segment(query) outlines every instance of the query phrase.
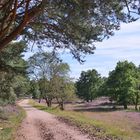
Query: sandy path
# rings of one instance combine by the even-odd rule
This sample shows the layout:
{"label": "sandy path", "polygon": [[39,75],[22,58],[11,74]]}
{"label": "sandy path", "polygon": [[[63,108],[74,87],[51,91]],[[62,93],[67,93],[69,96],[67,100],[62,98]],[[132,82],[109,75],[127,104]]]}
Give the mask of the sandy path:
{"label": "sandy path", "polygon": [[49,113],[38,110],[28,104],[28,100],[24,100],[18,104],[23,107],[26,111],[27,112],[27,116],[21,125],[21,126],[18,131],[17,134],[16,140],[90,140],[87,136],[83,134],[75,128],[73,127],[58,121],[55,117],[55,116]]}

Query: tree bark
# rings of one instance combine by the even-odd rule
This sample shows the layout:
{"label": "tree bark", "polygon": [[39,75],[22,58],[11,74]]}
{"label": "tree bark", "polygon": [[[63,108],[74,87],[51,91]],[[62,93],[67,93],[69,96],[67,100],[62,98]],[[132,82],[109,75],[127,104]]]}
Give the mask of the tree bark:
{"label": "tree bark", "polygon": [[26,25],[27,25],[32,18],[33,18],[43,10],[42,6],[43,2],[41,4],[36,7],[35,7],[29,11],[28,10],[26,14],[25,12],[25,16],[23,17],[23,21],[19,24],[20,25],[16,27],[13,31],[14,32],[12,32],[2,40],[0,42],[0,51],[9,43],[21,33]]}
{"label": "tree bark", "polygon": [[51,107],[52,105],[52,99],[45,98],[46,103],[48,107]]}
{"label": "tree bark", "polygon": [[60,102],[58,98],[56,98],[57,101],[61,110],[64,110],[64,102],[62,98]]}
{"label": "tree bark", "polygon": [[60,104],[60,109],[63,110],[64,110],[64,104],[63,100]]}
{"label": "tree bark", "polygon": [[128,108],[126,103],[125,105],[124,103],[124,109],[127,109]]}

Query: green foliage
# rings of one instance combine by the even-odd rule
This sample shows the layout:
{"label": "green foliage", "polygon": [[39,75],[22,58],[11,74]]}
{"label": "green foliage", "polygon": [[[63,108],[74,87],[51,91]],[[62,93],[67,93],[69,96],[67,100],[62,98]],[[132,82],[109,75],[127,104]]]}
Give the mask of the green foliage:
{"label": "green foliage", "polygon": [[133,88],[131,89],[132,91],[131,90],[132,94],[131,99],[133,104],[135,105],[135,110],[138,110],[138,104],[140,104],[140,68],[138,68],[140,67],[136,68],[135,73],[133,80]]}
{"label": "green foliage", "polygon": [[16,99],[16,95],[13,88],[11,86],[10,89],[10,93],[9,102],[10,104],[14,104]]}
{"label": "green foliage", "polygon": [[107,93],[107,89],[106,82],[108,78],[107,77],[103,77],[101,81],[101,84],[97,93],[97,95],[98,97],[103,96],[108,96]]}
{"label": "green foliage", "polygon": [[38,82],[34,81],[36,80],[31,80],[30,83],[30,87],[29,91],[32,96],[33,99],[38,99],[40,96],[40,94]]}
{"label": "green foliage", "polygon": [[69,101],[73,101],[76,97],[75,95],[75,91],[76,91],[74,83],[70,80],[64,81],[62,78],[61,89],[62,87],[61,91],[62,90],[58,96],[58,98],[62,98],[60,99],[65,102]]}
{"label": "green foliage", "polygon": [[56,92],[55,96],[59,104],[60,108],[60,109],[64,110],[64,104],[65,102],[74,100],[76,96],[75,95],[75,87],[73,83],[70,79],[67,78],[67,79],[64,77],[57,77],[59,76],[55,77],[55,83],[52,87],[53,89],[54,87]]}
{"label": "green foliage", "polygon": [[[16,38],[19,34],[23,37],[31,42],[32,41],[38,43],[41,47],[44,43],[45,46],[53,47],[54,50],[63,49],[65,48],[70,50],[70,51],[74,56],[76,58],[80,61],[81,54],[93,53],[95,48],[94,44],[98,41],[102,41],[103,39],[108,37],[114,34],[114,30],[120,30],[120,22],[124,22],[127,23],[136,20],[140,11],[139,0],[109,0],[105,1],[101,0],[66,0],[68,1],[60,0],[50,0],[52,1],[40,0],[28,1],[22,0],[16,5],[14,0],[10,0],[8,3],[7,0],[3,0],[0,4],[1,4],[0,9],[0,25],[0,48],[2,48],[8,43],[12,40]],[[28,18],[24,18],[27,16],[28,14]],[[27,5],[27,9],[25,8]]]}
{"label": "green foliage", "polygon": [[137,97],[138,89],[137,84],[140,82],[138,78],[137,78],[139,74],[137,72],[137,67],[131,62],[126,61],[122,62],[118,62],[116,68],[111,72],[110,73],[105,86],[106,86],[106,90],[107,94],[111,97],[111,99],[116,101],[118,103],[124,105],[125,110],[126,109],[128,104],[132,103],[132,99],[134,99],[136,95]]}
{"label": "green foliage", "polygon": [[69,77],[68,73],[70,70],[69,65],[66,63],[62,63],[64,62],[60,61],[57,55],[57,54],[42,52],[34,54],[31,58],[30,56],[28,63],[29,62],[30,67],[29,68],[29,73],[31,78],[36,80],[36,84],[38,85],[40,94],[39,96],[40,100],[41,98],[45,99],[48,106],[50,107],[51,105],[52,100],[55,98],[58,102],[61,107],[63,106],[64,102],[68,100],[68,98],[72,97],[72,96],[74,93],[74,86],[72,86],[72,83]]}
{"label": "green foliage", "polygon": [[[23,88],[25,79],[27,79],[26,74],[27,63],[26,62],[22,57],[23,57],[22,53],[26,50],[25,49],[26,46],[24,42],[19,42],[15,43],[12,43],[7,46],[4,50],[0,52],[0,64],[1,62],[0,69],[0,100],[1,104],[11,103],[12,105],[15,101],[17,95],[19,98],[18,93],[23,94]],[[27,88],[24,88],[24,92],[25,90]]]}
{"label": "green foliage", "polygon": [[111,71],[108,78],[103,77],[102,79],[96,70],[90,70],[86,72],[82,72],[80,77],[76,84],[77,91],[77,95],[81,98],[87,101],[94,99],[95,97],[104,96],[109,96],[111,101],[115,101],[118,104],[123,105],[126,110],[129,104],[135,105],[135,109],[138,110],[138,105],[140,102],[140,67],[136,67],[132,62],[125,61],[123,62],[118,62],[116,67],[115,70]]}
{"label": "green foliage", "polygon": [[8,72],[12,71],[16,73],[23,73],[23,74],[25,73],[25,69],[23,68],[27,67],[27,64],[25,60],[21,58],[23,57],[23,54],[22,53],[26,51],[26,47],[27,47],[25,43],[21,41],[21,42],[12,43],[8,44],[6,48],[0,52],[0,60],[1,64],[0,69],[4,71]]}
{"label": "green foliage", "polygon": [[4,105],[8,103],[13,104],[14,103],[16,99],[16,94],[15,96],[14,90],[11,83],[9,82],[11,81],[7,81],[10,79],[6,79],[3,81],[2,79],[1,83],[2,82],[0,86],[0,105]]}
{"label": "green foliage", "polygon": [[[54,47],[54,50],[62,49],[66,48],[69,49],[72,54],[76,59],[80,61],[82,59],[80,59],[82,54],[89,54],[94,52],[95,48],[94,42],[101,41],[105,38],[109,38],[110,36],[114,35],[114,30],[119,30],[120,28],[120,23],[121,21],[127,23],[131,21],[135,21],[136,19],[130,14],[132,13],[123,8],[127,8],[127,3],[131,8],[129,9],[133,10],[132,5],[138,4],[132,2],[116,0],[112,1],[112,0],[105,1],[99,0],[85,0],[87,1],[79,0],[68,0],[67,2],[65,1],[54,1],[50,3],[46,4],[46,9],[50,9],[48,11],[44,12],[41,13],[39,17],[34,18],[34,24],[32,21],[32,30],[36,31],[37,33],[36,34],[32,36],[32,32],[28,31],[27,38],[29,33],[29,39],[34,41],[34,37],[37,38],[37,42],[40,46],[44,44],[45,46],[47,41],[48,43],[49,41],[50,46]],[[46,20],[50,22],[46,23]],[[91,45],[88,44],[93,44]]]}
{"label": "green foliage", "polygon": [[14,77],[12,81],[14,83],[12,85],[14,89],[14,91],[17,97],[20,98],[18,97],[23,97],[29,94],[30,86],[29,77],[28,79],[27,75],[18,75],[14,76]]}
{"label": "green foliage", "polygon": [[[2,128],[2,130],[0,130],[0,140],[14,140],[16,135],[17,130],[19,127],[22,121],[25,117],[26,116],[25,112],[22,108],[15,106],[11,106],[10,109],[7,110],[9,111],[4,111],[3,109],[2,113],[2,117],[1,115],[1,111],[0,114],[0,128]],[[6,107],[8,108],[6,105],[5,109]],[[13,109],[14,111],[11,110]]]}
{"label": "green foliage", "polygon": [[86,72],[83,71],[81,74],[81,75],[79,79],[76,84],[77,90],[77,95],[81,98],[87,101],[91,100],[92,101],[96,96],[97,98],[97,94],[99,90],[100,85],[101,87],[102,80],[100,76],[97,71],[93,69],[94,70],[89,70]]}

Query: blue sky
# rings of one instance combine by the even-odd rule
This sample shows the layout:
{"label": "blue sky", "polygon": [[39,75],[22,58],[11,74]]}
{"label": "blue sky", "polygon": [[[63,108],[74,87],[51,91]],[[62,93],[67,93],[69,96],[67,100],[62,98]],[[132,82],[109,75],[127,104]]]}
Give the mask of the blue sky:
{"label": "blue sky", "polygon": [[96,69],[101,75],[102,76],[108,76],[109,71],[113,70],[115,67],[117,62],[120,61],[126,60],[131,61],[137,65],[139,65],[140,63],[140,20],[135,22],[127,24],[122,24],[120,30],[115,32],[115,35],[107,40],[102,41],[104,42],[96,43],[96,47],[95,54],[88,56],[86,56],[86,62],[83,64],[82,65],[80,64],[69,55],[63,55],[63,59],[70,65],[71,69],[71,76],[77,79],[80,75],[81,71],[85,71],[89,69]]}
{"label": "blue sky", "polygon": [[[73,59],[71,55],[67,53],[61,55],[61,59],[62,57],[65,63],[66,61],[70,66],[71,69],[70,76],[76,79],[80,76],[81,71],[86,71],[90,69],[96,69],[101,75],[102,76],[108,76],[109,71],[113,70],[115,67],[117,62],[120,61],[126,60],[131,61],[137,65],[139,65],[140,63],[140,20],[137,21],[132,23],[126,24],[121,24],[121,28],[120,30],[115,32],[115,35],[111,37],[107,40],[105,40],[102,42],[94,44],[96,45],[96,49],[94,54],[92,55],[87,55],[85,59],[86,61],[85,63],[81,65],[77,60]],[[28,52],[28,54],[26,54],[26,58],[27,57],[34,52]]]}

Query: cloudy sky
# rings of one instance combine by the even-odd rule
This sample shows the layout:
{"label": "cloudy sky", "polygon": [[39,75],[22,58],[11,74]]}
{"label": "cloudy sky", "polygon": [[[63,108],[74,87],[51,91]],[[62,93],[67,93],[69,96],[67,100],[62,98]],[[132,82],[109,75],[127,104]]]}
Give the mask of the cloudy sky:
{"label": "cloudy sky", "polygon": [[71,69],[71,76],[75,78],[78,78],[80,75],[81,71],[85,71],[89,69],[95,69],[103,76],[108,76],[109,71],[113,70],[115,67],[117,62],[120,61],[126,60],[131,61],[137,65],[139,65],[140,63],[140,20],[129,24],[122,24],[121,26],[121,30],[116,32],[115,31],[115,35],[107,40],[102,41],[104,42],[98,43],[97,42],[96,47],[95,54],[91,55],[86,57],[86,62],[83,64],[82,65],[80,64],[69,55],[63,55],[63,57],[64,61],[68,63],[70,65]]}
{"label": "cloudy sky", "polygon": [[[95,54],[88,56],[87,55],[85,59],[86,61],[85,63],[81,65],[77,60],[73,59],[71,55],[69,54],[65,54],[61,55],[61,56],[65,62],[66,62],[70,65],[71,71],[70,73],[71,77],[75,78],[76,80],[80,75],[81,71],[85,71],[91,69],[96,69],[101,75],[102,76],[108,76],[109,71],[113,70],[115,67],[117,62],[120,61],[126,60],[131,61],[137,65],[139,65],[140,63],[140,20],[135,22],[127,24],[122,24],[121,26],[121,30],[117,31],[114,36],[100,43],[97,43],[96,46]],[[27,57],[34,52],[29,53],[25,55]]]}

